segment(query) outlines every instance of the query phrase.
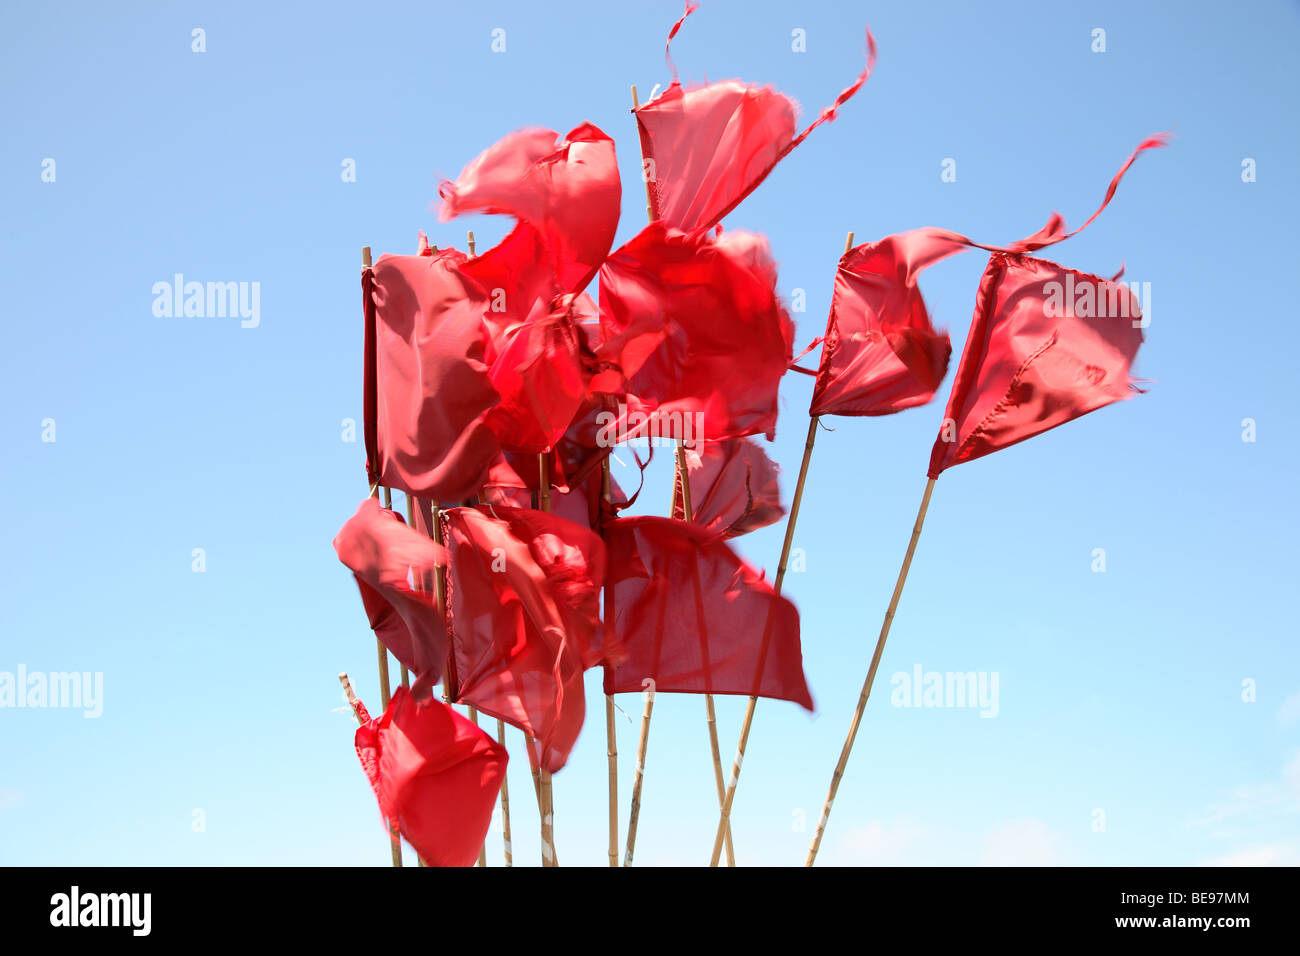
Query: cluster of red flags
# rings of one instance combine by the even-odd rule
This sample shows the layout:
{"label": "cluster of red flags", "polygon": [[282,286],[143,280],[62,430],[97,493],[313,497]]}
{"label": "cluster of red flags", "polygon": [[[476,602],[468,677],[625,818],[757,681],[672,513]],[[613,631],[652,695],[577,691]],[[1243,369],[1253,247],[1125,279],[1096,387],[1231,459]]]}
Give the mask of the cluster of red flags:
{"label": "cluster of red flags", "polygon": [[[719,225],[780,161],[859,90],[874,64],[875,44],[868,33],[868,67],[811,125],[796,135],[794,103],[782,93],[732,80],[686,90],[678,82],[635,110],[654,221],[615,250],[621,191],[613,140],[588,122],[564,135],[533,128],[503,138],[440,187],[443,220],[472,212],[511,216],[516,224],[499,244],[472,258],[452,249],[383,256],[363,273],[365,442],[368,480],[419,499],[414,527],[368,498],[334,539],[339,559],[354,573],[372,630],[417,679],[357,732],[357,748],[385,815],[431,864],[469,865],[478,853],[507,758],[502,748],[431,694],[440,680],[451,702],[469,704],[524,731],[535,768],[562,769],[584,724],[584,671],[603,667],[606,693],[640,691],[648,678],[658,691],[764,696],[813,706],[802,668],[798,612],[725,541],[782,518],[776,467],[752,436],[775,434],[780,379],[792,367],[793,326],[777,290],[777,266],[765,238]],[[1060,315],[1045,310],[1045,284],[1093,282],[1114,296],[1116,286],[1026,255],[1067,235],[1056,217],[1038,235],[991,253],[930,474],[1006,446],[1127,395],[1141,328],[1064,306]],[[947,372],[951,342],[933,326],[916,280],[925,267],[977,243],[943,229],[918,229],[849,250],[840,262],[810,414],[887,415],[931,401]],[[681,480],[690,481],[693,521],[617,516],[630,502],[618,489],[603,503],[598,466],[615,443],[647,435],[688,441],[686,474],[678,476],[674,512],[683,518]],[[599,274],[598,306],[584,291]],[[551,499],[551,514],[537,508],[539,490]]]}

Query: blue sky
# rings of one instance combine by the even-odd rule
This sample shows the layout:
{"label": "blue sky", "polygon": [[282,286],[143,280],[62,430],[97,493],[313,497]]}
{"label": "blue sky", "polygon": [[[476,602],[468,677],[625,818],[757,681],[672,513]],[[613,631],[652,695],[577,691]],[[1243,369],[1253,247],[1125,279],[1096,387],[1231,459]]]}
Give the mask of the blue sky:
{"label": "blue sky", "polygon": [[[588,119],[616,138],[625,186],[620,242],[644,225],[629,88],[668,83],[662,41],[681,4],[653,3],[8,5],[0,16],[6,346],[0,356],[5,547],[0,554],[0,670],[103,672],[102,716],[66,709],[0,709],[0,864],[386,864],[385,837],[356,759],[335,673],[344,668],[376,709],[375,650],[355,588],[329,543],[365,492],[362,446],[342,440],[344,418],[361,419],[359,248],[411,253],[421,227],[440,245],[496,241],[508,223],[483,217],[438,224],[435,185],[506,133],[529,124],[565,131]],[[793,154],[726,221],[770,236],[786,294],[805,289],[808,311],[796,315],[799,346],[822,331],[845,231],[865,241],[919,225],[946,226],[990,243],[1027,236],[1055,208],[1075,226],[1094,210],[1118,164],[1146,134],[1173,129],[1172,147],[1143,155],[1100,220],[1049,256],[1074,268],[1152,283],[1151,327],[1135,371],[1154,382],[1150,392],[941,477],[870,705],[822,850],[824,863],[1300,863],[1300,655],[1296,643],[1294,367],[1289,299],[1298,206],[1295,50],[1300,24],[1295,4],[958,4],[706,3],[673,42],[684,81],[738,77],[779,87],[813,115],[860,71],[867,22],[880,42],[879,68],[858,96]],[[741,863],[801,864],[912,523],[942,405],[885,418],[828,420],[818,439],[796,541],[807,563],[785,586],[802,611],[805,666],[819,712],[761,702],[733,818]],[[706,863],[717,817],[702,698],[662,695],[656,703],[638,841],[637,863]],[[605,862],[604,712],[593,672],[588,727],[554,788],[560,863]],[[261,319],[155,317],[152,287],[178,273],[199,281],[259,282]],[[891,707],[891,675],[921,669],[998,675],[998,709]],[[921,283],[937,322],[963,343],[984,258],[969,252],[927,271]],[[787,375],[775,446],[788,496],[802,449],[811,379]],[[511,734],[516,859],[534,862],[536,814],[518,733]],[[620,716],[621,823],[625,823],[637,729]],[[775,568],[779,526],[737,543],[754,564]],[[648,474],[644,510],[666,510],[670,479],[662,455]],[[724,760],[732,751],[744,700],[718,702]],[[956,159],[957,182],[940,181],[946,158]],[[805,30],[807,52],[791,51],[792,30]],[[505,29],[506,52],[491,52],[493,29]],[[1094,28],[1106,30],[1106,52],[1092,52]]]}

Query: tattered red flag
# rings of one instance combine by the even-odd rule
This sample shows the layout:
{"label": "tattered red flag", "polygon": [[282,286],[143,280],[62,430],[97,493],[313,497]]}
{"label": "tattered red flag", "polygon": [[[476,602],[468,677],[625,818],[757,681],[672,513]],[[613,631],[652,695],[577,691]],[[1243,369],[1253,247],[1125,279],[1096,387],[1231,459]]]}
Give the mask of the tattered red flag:
{"label": "tattered red flag", "polygon": [[1136,389],[1129,370],[1143,339],[1143,320],[1138,300],[1127,284],[1082,273],[1030,256],[994,253],[981,280],[971,326],[940,431],[932,451],[929,476],[934,479],[947,468],[1005,448],[1132,394]]}
{"label": "tattered red flag", "polygon": [[[661,220],[668,226],[690,232],[710,228],[731,211],[765,179],[772,169],[818,126],[835,118],[838,109],[862,87],[875,64],[875,40],[867,31],[868,61],[862,73],[802,132],[795,136],[796,103],[770,87],[758,87],[732,79],[687,90],[678,82],[674,66],[672,84],[660,94],[635,109],[645,166],[644,173],[650,188],[652,218]],[[685,16],[674,25],[668,40],[679,30]]]}
{"label": "tattered red flag", "polygon": [[564,766],[585,718],[583,670],[615,655],[615,647],[600,632],[598,596],[605,575],[605,548],[597,534],[568,520],[538,511],[489,506],[488,513],[468,507],[443,511],[444,533],[450,560],[447,593],[452,649],[450,684],[453,699],[470,704],[525,731],[540,767],[554,773]]}
{"label": "tattered red flag", "polygon": [[[786,513],[780,501],[777,465],[769,459],[761,447],[750,438],[704,443],[699,450],[686,449],[685,454],[692,501],[693,523],[728,538],[735,537],[774,523]],[[685,516],[680,472],[675,472],[673,516],[682,520]]]}
{"label": "tattered red flag", "polygon": [[439,217],[445,221],[468,212],[511,215],[532,226],[540,236],[559,287],[556,292],[578,293],[590,282],[612,245],[620,212],[621,190],[613,140],[592,124],[583,123],[557,142],[558,133],[543,129],[529,129],[511,133],[467,165],[455,182],[444,181],[438,189],[443,200]]}
{"label": "tattered red flag", "polygon": [[388,650],[417,676],[421,697],[441,678],[447,654],[446,629],[431,586],[436,567],[447,565],[445,548],[407,525],[394,511],[383,509],[375,498],[367,498],[338,533],[333,543],[340,561],[353,571],[371,627]]}
{"label": "tattered red flag", "polygon": [[619,426],[605,441],[630,439],[652,432],[663,438],[718,440],[758,433],[775,434],[778,385],[791,360],[793,327],[776,291],[776,268],[765,238],[746,233],[728,233],[716,238],[684,234],[654,222],[613,254],[601,269],[600,294],[602,340],[596,355],[625,376],[626,405],[637,410],[640,422],[624,427],[627,414],[608,413]]}
{"label": "tattered red flag", "polygon": [[610,580],[614,590],[615,629],[628,657],[606,673],[605,693],[642,691],[642,680],[653,679],[656,692],[731,694],[791,700],[810,710],[813,706],[802,668],[798,611],[727,545],[720,535],[681,521],[649,516],[620,518],[605,524]]}
{"label": "tattered red flag", "polygon": [[488,339],[482,320],[485,304],[476,284],[464,278],[458,269],[466,257],[453,249],[428,256],[383,256],[363,275],[367,328],[365,399],[367,456],[372,482],[437,500],[461,500],[477,491],[499,451],[498,441],[486,422],[499,397],[490,380],[484,358]]}
{"label": "tattered red flag", "polygon": [[853,416],[889,414],[930,401],[946,372],[951,347],[946,333],[934,330],[916,280],[921,270],[966,248],[979,248],[997,254],[1018,254],[1036,251],[1075,235],[1092,223],[1114,197],[1121,179],[1143,151],[1167,145],[1167,135],[1159,134],[1142,141],[1111,180],[1102,203],[1083,225],[1067,233],[1063,218],[1055,213],[1037,233],[1004,247],[984,245],[949,230],[928,227],[894,235],[852,249],[841,259],[810,412],[814,416],[830,414]]}
{"label": "tattered red flag", "polygon": [[538,453],[550,450],[565,433],[585,398],[587,374],[582,353],[582,335],[569,315],[573,296],[565,295],[556,300],[556,307],[550,314],[531,321],[516,330],[505,344],[492,367],[490,378],[501,399],[489,414],[488,423],[503,447],[512,451]]}
{"label": "tattered red flag", "polygon": [[952,346],[947,333],[935,330],[916,280],[920,272],[931,264],[967,248],[967,241],[944,230],[917,229],[853,248],[839,261],[831,308],[809,414],[814,415],[879,416],[930,402],[946,373]]}
{"label": "tattered red flag", "polygon": [[509,757],[505,749],[469,720],[434,698],[416,701],[404,687],[397,688],[385,714],[372,719],[357,701],[358,715],[362,722],[355,735],[355,746],[361,765],[376,795],[383,818],[401,833],[426,863],[432,866],[474,866],[488,829]]}

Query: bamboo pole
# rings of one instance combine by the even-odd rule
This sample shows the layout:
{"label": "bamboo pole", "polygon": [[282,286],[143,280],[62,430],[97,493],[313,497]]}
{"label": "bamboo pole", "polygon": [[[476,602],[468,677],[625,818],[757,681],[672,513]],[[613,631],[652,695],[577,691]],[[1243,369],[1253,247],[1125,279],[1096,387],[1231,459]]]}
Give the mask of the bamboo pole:
{"label": "bamboo pole", "polygon": [[805,863],[810,868],[814,863],[831,809],[861,722],[883,651],[923,526],[935,482],[935,478],[929,478],[927,482],[905,555],[881,629],[861,692],[851,725],[834,772],[829,789]]}
{"label": "bamboo pole", "polygon": [[[820,417],[812,416],[810,422],[797,482],[789,513],[780,557],[774,583],[774,592],[780,595],[786,570]],[[731,773],[722,806],[710,866],[718,866],[725,826],[729,827],[729,819],[758,700],[757,696],[750,696],[748,701]],[[846,236],[844,252],[845,256],[852,248],[855,234],[851,230]]]}
{"label": "bamboo pole", "polygon": [[[633,788],[629,812],[627,838],[624,862],[624,867],[632,865],[641,800],[648,737],[654,702],[654,681],[647,677],[642,683],[644,691],[644,702],[634,774]],[[650,183],[645,168],[645,157],[642,151],[642,177],[645,189],[647,219],[652,222],[654,217]],[[630,88],[634,110],[640,105],[637,88],[634,83]]]}
{"label": "bamboo pole", "polygon": [[[541,816],[541,848],[544,866],[557,866],[554,848],[554,812],[552,778],[550,771],[541,765],[539,779],[542,811]],[[538,455],[539,479],[539,496],[542,512],[550,512],[550,478],[547,458],[544,452]]]}
{"label": "bamboo pole", "polygon": [[[725,795],[716,722],[716,715],[713,694],[705,693],[706,718],[713,765],[719,810],[723,807]],[[693,508],[689,475],[683,439],[678,438],[676,449],[676,464],[677,480],[681,487],[684,521],[689,522],[693,521]],[[724,840],[727,856],[728,866],[735,866],[734,850],[729,820],[724,827]]]}
{"label": "bamboo pole", "polygon": [[652,679],[647,678],[642,681],[644,692],[644,705],[634,775],[634,782],[628,822],[627,842],[624,863],[625,867],[632,865],[637,826],[639,818],[640,802],[649,729],[654,703],[654,683]]}
{"label": "bamboo pole", "polygon": [[[508,775],[503,773],[501,788],[501,800],[503,831],[504,859],[506,868],[512,866],[511,830],[510,825]],[[505,725],[503,720],[497,719],[497,739],[500,746],[505,749]]]}
{"label": "bamboo pole", "polygon": [[[609,831],[608,854],[609,866],[617,868],[619,840],[617,800],[618,796],[618,762],[614,698],[612,694],[605,694],[605,706],[608,772],[608,815]],[[613,584],[607,580],[605,584],[604,619],[607,641],[613,641],[615,630],[613,607]],[[612,502],[612,482],[608,454],[602,461],[602,477],[601,494],[604,505],[609,506]]]}
{"label": "bamboo pole", "polygon": [[[391,700],[391,688],[387,650],[381,640],[376,636],[378,671],[382,709],[386,711]],[[402,867],[402,860],[400,840],[395,831],[390,830],[392,865],[396,867]],[[372,252],[370,246],[362,246],[362,269],[372,268]],[[384,488],[384,501],[391,506],[391,490]],[[371,497],[379,498],[379,487],[377,483],[370,491]],[[350,683],[345,683],[345,688],[350,694],[351,688]],[[351,695],[349,700],[356,700]]]}
{"label": "bamboo pole", "polygon": [[[642,162],[641,177],[645,188],[647,220],[653,223],[654,217],[651,180],[645,165],[646,158],[642,149],[641,156]],[[636,84],[631,84],[631,92],[634,110],[640,106]],[[638,129],[638,142],[640,142],[639,131]]]}
{"label": "bamboo pole", "polygon": [[[342,685],[347,699],[352,708],[353,714],[359,727],[362,723],[360,703],[356,697],[348,676],[346,672],[340,672],[339,679]],[[402,861],[400,837],[395,827],[389,822],[389,832],[393,867],[402,867]]]}

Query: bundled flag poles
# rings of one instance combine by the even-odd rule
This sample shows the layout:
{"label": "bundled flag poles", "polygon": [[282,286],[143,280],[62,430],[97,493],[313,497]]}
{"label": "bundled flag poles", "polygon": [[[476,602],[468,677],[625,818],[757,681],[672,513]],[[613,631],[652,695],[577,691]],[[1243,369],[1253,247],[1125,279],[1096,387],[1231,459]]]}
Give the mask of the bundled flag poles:
{"label": "bundled flag poles", "polygon": [[910,567],[922,529],[935,483],[935,478],[929,478],[926,485],[902,565],[888,606],[848,733],[832,777],[830,786],[804,866],[813,866],[829,815],[861,722],[883,651]]}
{"label": "bundled flag poles", "polygon": [[[618,796],[618,760],[616,736],[615,708],[610,667],[606,665],[602,670],[604,679],[608,772],[608,817],[609,831],[608,854],[609,866],[617,868],[619,841],[617,800]],[[599,510],[598,526],[603,530],[604,524],[612,509],[612,482],[608,454],[601,459],[601,506]],[[614,611],[614,589],[612,581],[607,579],[604,588],[604,624],[607,641],[612,641],[615,630]]]}
{"label": "bundled flag poles", "polygon": [[[630,811],[627,849],[625,865],[630,865],[635,843],[635,825],[639,813],[641,789],[644,771],[644,762],[654,698],[653,680],[645,685],[645,708],[643,712],[634,785],[632,807]],[[706,721],[719,803],[721,808],[724,788],[713,695],[706,692]],[[689,482],[689,473],[685,457],[684,438],[679,435],[676,440],[674,507],[676,501],[678,481],[681,489],[684,520],[688,523],[693,521]],[[646,195],[647,220],[654,224],[656,215],[651,184],[651,175],[646,166],[645,142],[641,140],[642,177]],[[734,866],[734,854],[729,827],[725,835],[729,866]],[[639,107],[638,88],[633,84],[631,90],[634,114]],[[680,20],[670,35],[670,39],[680,25]]]}
{"label": "bundled flag poles", "polygon": [[[749,696],[735,755],[731,774],[720,808],[720,818],[715,837],[710,866],[718,866],[725,835],[729,840],[730,832],[730,815],[758,700],[758,696]],[[816,415],[810,415],[810,423],[795,489],[787,519],[786,528],[774,583],[774,592],[780,595],[786,570],[820,417]],[[844,255],[848,255],[853,246],[854,232],[848,231],[845,242]]]}
{"label": "bundled flag poles", "polygon": [[1117,280],[1085,274],[1027,254],[1070,237],[1092,223],[1115,195],[1119,182],[1141,152],[1167,144],[1164,135],[1142,141],[1111,181],[1102,204],[1082,226],[1068,234],[1057,214],[1037,233],[1006,248],[979,246],[962,236],[935,230],[918,230],[878,243],[874,252],[904,261],[907,275],[962,245],[982,247],[992,253],[978,288],[972,321],[929,463],[927,483],[903,561],[804,865],[814,864],[833,803],[854,744],[927,513],[935,482],[944,469],[990,454],[1141,391],[1131,376],[1131,367],[1142,341],[1146,323],[1133,289]]}
{"label": "bundled flag poles", "polygon": [[[390,679],[388,661],[388,652],[382,640],[376,636],[381,703],[386,710],[390,701]],[[390,828],[390,839],[392,866],[402,867],[401,842],[396,830]],[[372,268],[372,257],[371,246],[362,246],[362,264],[363,274]],[[355,698],[345,673],[340,676],[355,714]],[[391,507],[391,491],[384,487],[385,507]],[[371,497],[379,498],[380,488],[377,482],[370,489]],[[367,340],[364,351],[368,358],[372,352],[373,343]],[[367,339],[371,335],[371,331],[367,326],[366,333]]]}

